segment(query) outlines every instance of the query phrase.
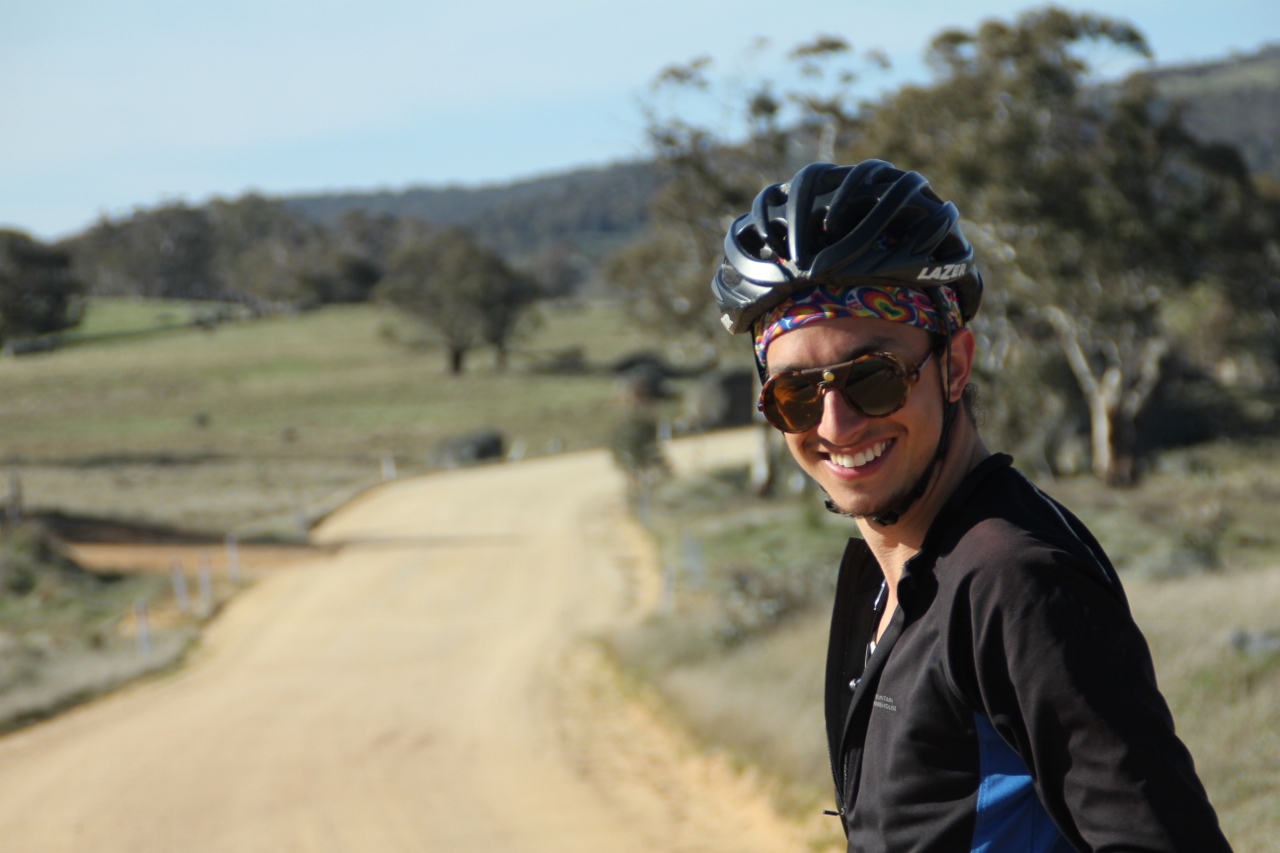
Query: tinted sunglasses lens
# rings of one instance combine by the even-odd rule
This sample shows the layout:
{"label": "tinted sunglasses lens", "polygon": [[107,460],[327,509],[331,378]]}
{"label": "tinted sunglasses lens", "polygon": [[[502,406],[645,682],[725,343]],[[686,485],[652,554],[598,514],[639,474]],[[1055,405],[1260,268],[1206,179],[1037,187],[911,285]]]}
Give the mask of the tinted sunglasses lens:
{"label": "tinted sunglasses lens", "polygon": [[817,386],[797,376],[779,376],[770,383],[764,395],[763,403],[765,416],[773,425],[786,432],[803,432],[820,421],[823,410],[822,396]]}
{"label": "tinted sunglasses lens", "polygon": [[869,358],[852,366],[844,388],[845,396],[852,406],[867,417],[882,417],[891,414],[903,405],[909,389],[904,377],[890,363],[878,358]]}

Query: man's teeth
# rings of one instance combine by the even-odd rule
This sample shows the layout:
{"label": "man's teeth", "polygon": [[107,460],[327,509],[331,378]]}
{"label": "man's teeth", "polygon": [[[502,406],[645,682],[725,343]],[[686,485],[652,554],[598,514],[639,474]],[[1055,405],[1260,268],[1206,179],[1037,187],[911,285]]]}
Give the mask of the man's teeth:
{"label": "man's teeth", "polygon": [[851,468],[859,468],[882,455],[889,442],[882,441],[865,450],[852,455],[837,454],[833,453],[830,457],[833,462],[842,467]]}

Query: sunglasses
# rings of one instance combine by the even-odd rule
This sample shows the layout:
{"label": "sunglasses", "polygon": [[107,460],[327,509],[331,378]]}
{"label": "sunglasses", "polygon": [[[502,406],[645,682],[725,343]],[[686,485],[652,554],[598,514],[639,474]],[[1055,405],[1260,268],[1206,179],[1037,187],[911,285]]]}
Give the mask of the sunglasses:
{"label": "sunglasses", "polygon": [[818,424],[823,417],[823,396],[828,390],[838,391],[851,408],[865,417],[885,417],[899,410],[906,403],[911,389],[919,380],[920,374],[932,355],[931,350],[919,364],[912,366],[891,353],[875,352],[835,365],[779,373],[769,378],[762,387],[758,408],[773,427],[787,433],[805,432]]}

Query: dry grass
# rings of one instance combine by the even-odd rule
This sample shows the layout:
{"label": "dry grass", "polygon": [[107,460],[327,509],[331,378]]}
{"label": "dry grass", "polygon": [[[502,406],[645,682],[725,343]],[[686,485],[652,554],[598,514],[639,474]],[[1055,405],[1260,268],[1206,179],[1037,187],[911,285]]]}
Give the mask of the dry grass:
{"label": "dry grass", "polygon": [[0,688],[0,732],[11,730],[45,718],[117,688],[141,677],[169,669],[178,663],[197,636],[197,630],[190,625],[154,631],[151,636],[149,654],[140,654],[133,639],[128,637],[114,637],[96,648],[63,650],[47,654],[23,681]]}
{"label": "dry grass", "polygon": [[1208,444],[1167,452],[1157,460],[1151,473],[1132,489],[1100,489],[1091,478],[1084,477],[1038,484],[1082,518],[1106,548],[1117,568],[1144,575],[1173,576],[1210,570],[1264,568],[1280,564],[1280,532],[1275,528],[1280,489],[1280,440]]}
{"label": "dry grass", "polygon": [[1135,615],[1151,645],[1160,683],[1174,713],[1179,732],[1196,758],[1198,770],[1237,853],[1274,850],[1275,839],[1280,836],[1280,653],[1247,655],[1231,646],[1227,639],[1235,631],[1265,632],[1280,629],[1280,566],[1264,570],[1212,574],[1166,581],[1132,578],[1126,584]]}

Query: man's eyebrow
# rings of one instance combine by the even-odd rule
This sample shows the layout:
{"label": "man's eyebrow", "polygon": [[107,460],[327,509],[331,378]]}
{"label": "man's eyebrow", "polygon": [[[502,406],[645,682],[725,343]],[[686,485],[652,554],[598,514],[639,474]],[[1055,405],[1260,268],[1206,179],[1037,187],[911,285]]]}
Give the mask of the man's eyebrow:
{"label": "man's eyebrow", "polygon": [[[889,350],[896,343],[893,339],[885,337],[876,337],[866,341],[846,354],[846,356],[831,364],[844,363],[874,352]],[[781,364],[774,368],[769,368],[768,375],[773,376],[783,373],[801,370],[813,369],[828,365],[806,366],[787,364]]]}

